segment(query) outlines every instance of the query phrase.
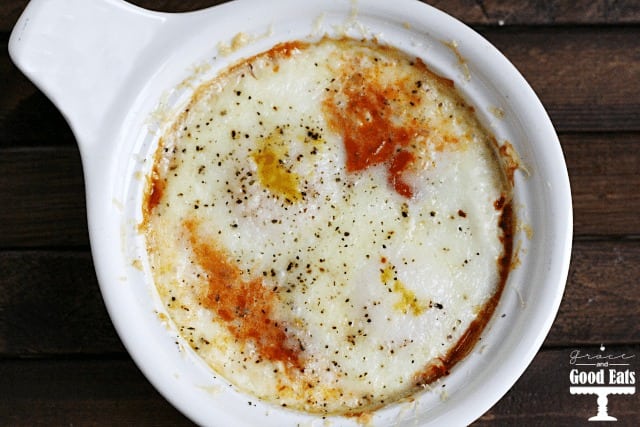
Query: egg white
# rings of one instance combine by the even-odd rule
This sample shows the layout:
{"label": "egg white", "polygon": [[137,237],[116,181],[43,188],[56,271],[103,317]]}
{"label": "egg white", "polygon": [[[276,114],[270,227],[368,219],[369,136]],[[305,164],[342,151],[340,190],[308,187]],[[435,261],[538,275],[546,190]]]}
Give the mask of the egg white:
{"label": "egg white", "polygon": [[[420,373],[443,361],[498,289],[501,274],[497,263],[504,251],[499,222],[501,213],[493,203],[510,190],[490,135],[483,130],[470,109],[442,80],[414,65],[411,59],[396,51],[370,42],[325,39],[317,43],[298,46],[286,55],[262,54],[240,63],[198,90],[191,104],[161,141],[156,160],[155,179],[164,183],[160,202],[147,212],[144,225],[155,282],[169,313],[184,338],[214,370],[245,391],[276,404],[313,412],[338,413],[360,412],[392,402],[415,391]],[[426,137],[417,142],[418,167],[406,177],[414,191],[411,198],[394,191],[382,164],[352,173],[345,169],[346,155],[342,135],[329,125],[323,105],[329,91],[340,89],[335,76],[357,56],[364,58],[369,67],[384,65],[382,84],[394,84],[394,75],[414,76],[423,83],[419,89],[420,105],[414,112],[430,127]],[[304,370],[287,370],[281,361],[266,360],[252,342],[239,340],[203,300],[208,288],[207,272],[194,256],[185,221],[196,223],[198,239],[224,251],[246,281],[259,277],[265,288],[274,289],[278,300],[274,314],[292,340],[300,343]],[[279,156],[279,167],[292,177],[298,192],[289,198],[263,184],[256,153],[270,145]],[[445,134],[457,136],[462,142],[442,149],[438,144]]]}

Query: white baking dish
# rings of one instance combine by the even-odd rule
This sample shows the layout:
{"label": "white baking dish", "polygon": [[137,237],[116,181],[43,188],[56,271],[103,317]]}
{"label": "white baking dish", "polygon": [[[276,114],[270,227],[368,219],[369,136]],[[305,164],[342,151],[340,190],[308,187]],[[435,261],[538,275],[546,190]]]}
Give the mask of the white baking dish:
{"label": "white baking dish", "polygon": [[142,192],[163,121],[186,100],[195,85],[237,59],[258,53],[281,41],[316,38],[324,34],[375,37],[420,58],[436,72],[455,81],[459,91],[474,105],[480,118],[501,143],[507,139],[515,147],[527,172],[516,172],[514,204],[521,228],[515,238],[520,264],[512,273],[495,314],[473,352],[433,389],[416,395],[415,399],[385,407],[365,419],[371,425],[465,425],[482,415],[510,389],[537,353],[555,317],[562,296],[568,270],[572,235],[572,206],[566,166],[555,131],[538,98],[516,69],[490,44],[466,26],[438,10],[414,0],[309,0],[302,3],[291,0],[240,0],[194,13],[170,14],[147,11],[118,0],[32,0],[15,27],[8,47],[15,64],[54,102],[68,120],[80,147],[86,182],[87,204],[92,251],[103,297],[114,324],[129,353],[149,380],[172,404],[197,423],[205,425],[354,425],[365,418],[322,417],[281,409],[242,394],[212,373],[181,341],[165,317],[147,268],[144,242],[138,232]]}

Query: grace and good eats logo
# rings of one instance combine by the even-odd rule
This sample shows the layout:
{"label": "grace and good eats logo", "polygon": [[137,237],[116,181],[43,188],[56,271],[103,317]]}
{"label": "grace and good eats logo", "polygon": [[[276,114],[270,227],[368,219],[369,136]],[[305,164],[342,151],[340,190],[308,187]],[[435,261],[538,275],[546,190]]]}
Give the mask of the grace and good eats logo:
{"label": "grace and good eats logo", "polygon": [[605,346],[601,344],[599,352],[589,353],[574,349],[570,354],[569,363],[571,367],[569,375],[570,385],[570,393],[579,395],[584,394],[597,396],[597,414],[589,418],[589,421],[618,421],[615,417],[608,414],[608,402],[611,395],[630,395],[635,394],[636,375],[632,365],[636,355],[618,352],[607,352]]}

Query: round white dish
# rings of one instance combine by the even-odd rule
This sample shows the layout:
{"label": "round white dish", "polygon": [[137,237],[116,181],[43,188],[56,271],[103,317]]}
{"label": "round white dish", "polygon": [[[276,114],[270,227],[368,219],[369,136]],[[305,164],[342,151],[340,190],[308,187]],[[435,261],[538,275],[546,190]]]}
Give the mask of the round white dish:
{"label": "round white dish", "polygon": [[[572,235],[572,210],[568,176],[560,145],[550,120],[536,95],[511,63],[484,39],[456,19],[415,0],[310,0],[303,6],[292,0],[239,0],[194,13],[170,14],[146,11],[119,0],[32,0],[16,25],[8,45],[13,62],[60,108],[74,132],[80,148],[85,175],[89,229],[93,256],[105,304],[124,345],[147,378],[173,405],[198,424],[215,426],[354,425],[466,425],[482,415],[509,390],[533,359],[546,336],[558,310],[568,272]],[[453,368],[452,373],[409,401],[394,404],[360,418],[322,417],[279,408],[239,392],[205,366],[179,337],[164,313],[147,267],[144,240],[138,231],[145,180],[162,127],[189,96],[195,86],[236,60],[261,52],[282,41],[314,39],[325,35],[375,38],[421,58],[432,70],[454,81],[459,91],[475,109],[480,119],[500,143],[511,142],[524,166],[516,173],[514,200],[519,226],[515,241],[519,263],[511,274],[495,314],[471,354]]]}

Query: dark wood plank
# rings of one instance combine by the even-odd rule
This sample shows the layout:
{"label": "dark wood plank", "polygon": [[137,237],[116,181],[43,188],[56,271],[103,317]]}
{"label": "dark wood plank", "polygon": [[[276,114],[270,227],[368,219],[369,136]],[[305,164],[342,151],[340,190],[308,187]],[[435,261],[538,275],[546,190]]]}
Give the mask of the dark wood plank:
{"label": "dark wood plank", "polygon": [[[87,246],[88,242],[84,189],[81,162],[76,146],[62,147],[42,147],[7,149],[0,149],[0,192],[3,196],[3,202],[0,206],[0,248],[15,247]],[[561,135],[561,141],[569,169],[573,196],[575,220],[574,232],[577,236],[618,235],[640,235],[640,224],[637,219],[640,208],[640,141],[640,134],[573,134]]]}
{"label": "dark wood plank", "polygon": [[30,145],[50,145],[54,146],[75,144],[74,136],[62,115],[56,108],[13,64],[8,56],[7,46],[3,43],[0,58],[0,107],[0,148]]}
{"label": "dark wood plank", "polygon": [[0,252],[0,270],[2,274],[0,281],[0,353],[4,356],[26,356],[66,354],[85,354],[124,353],[124,349],[114,330],[102,301],[90,256],[87,251],[79,252]]}
{"label": "dark wood plank", "polygon": [[542,1],[530,0],[462,0],[455,1],[443,0],[424,1],[446,12],[471,25],[517,25],[602,24],[637,23],[640,19],[640,4],[632,1],[623,2],[619,1],[593,0],[546,0]]}
{"label": "dark wood plank", "polygon": [[[0,360],[0,374],[3,380],[0,384],[0,423],[7,425],[118,425],[186,426],[191,423],[174,409],[153,389],[131,361],[126,360],[86,360],[64,361],[29,360]],[[574,350],[597,353],[597,346],[573,347],[541,351],[516,384],[497,404],[472,425],[477,426],[514,425],[541,425],[570,426],[589,425],[588,418],[596,413],[596,397],[571,395],[569,391],[570,354]],[[618,418],[618,426],[637,426],[640,422],[640,392],[633,395],[610,396],[608,413]],[[607,352],[632,354],[636,355],[633,368],[637,373],[640,346],[607,346]],[[549,381],[550,378],[563,378],[557,381]]]}
{"label": "dark wood plank", "polygon": [[640,226],[637,221],[640,211],[640,134],[614,134],[573,134],[561,135],[560,139],[568,167],[571,185],[574,211],[574,232],[576,236],[593,235],[640,235]]}
{"label": "dark wood plank", "polygon": [[[123,348],[112,326],[102,302],[89,253],[83,252],[20,251],[16,252],[0,252],[0,313],[0,355],[33,355],[123,353]],[[559,313],[547,339],[545,346],[560,346],[572,344],[596,345],[601,342],[622,343],[640,343],[640,294],[637,290],[640,273],[640,240],[623,241],[579,241],[575,243],[569,279]]]}
{"label": "dark wood plank", "polygon": [[[424,3],[429,4],[471,25],[507,25],[516,24],[520,25],[581,24],[596,24],[635,23],[640,22],[640,5],[636,2],[614,2],[603,0],[580,0],[576,1],[558,0],[535,1],[505,0],[420,0]],[[130,0],[133,4],[154,10],[177,12],[196,10],[225,2],[220,0]]]}
{"label": "dark wood plank", "polygon": [[575,241],[566,290],[555,322],[544,345],[558,346],[570,344],[596,344],[600,342],[623,343],[640,343],[640,293],[637,286],[640,281],[640,240],[629,240],[625,241]]}
{"label": "dark wood plank", "polygon": [[193,425],[154,390],[130,359],[117,360],[91,360],[61,361],[31,360],[0,360],[0,396],[0,424],[5,426],[70,425],[93,426],[124,426],[128,425],[145,426],[186,426]]}
{"label": "dark wood plank", "polygon": [[[640,22],[640,4],[634,1],[584,0],[571,1],[567,0],[524,1],[513,0],[421,0],[471,25],[500,25],[525,24],[529,25],[572,24],[615,24],[619,23],[632,24]],[[155,10],[170,12],[180,12],[197,10],[223,3],[225,0],[131,0],[130,2],[139,6]],[[29,0],[4,0],[0,9],[0,31],[9,32]]]}
{"label": "dark wood plank", "polygon": [[[569,362],[571,352],[579,349],[582,353],[599,354],[599,345],[586,347],[569,347],[562,349],[541,351],[513,388],[489,411],[472,425],[477,427],[484,426],[581,426],[594,425],[587,418],[597,415],[596,395],[570,395],[570,387],[569,374],[572,367]],[[609,396],[608,414],[619,419],[615,426],[640,426],[640,392],[633,395],[625,395]],[[635,355],[631,362],[630,368],[635,372],[640,371],[640,346],[613,346],[607,345],[604,354],[620,354]]]}
{"label": "dark wood plank", "polygon": [[608,28],[530,28],[513,28],[509,29],[489,28],[481,30],[482,34],[500,50],[520,71],[538,95],[559,132],[581,131],[640,131],[640,45],[637,41],[640,36],[640,27]]}
{"label": "dark wood plank", "polygon": [[81,162],[78,150],[75,146],[57,148],[49,147],[33,149],[12,149],[0,150],[0,192],[2,199],[0,206],[0,247],[69,246],[84,246],[88,244],[84,187]]}

